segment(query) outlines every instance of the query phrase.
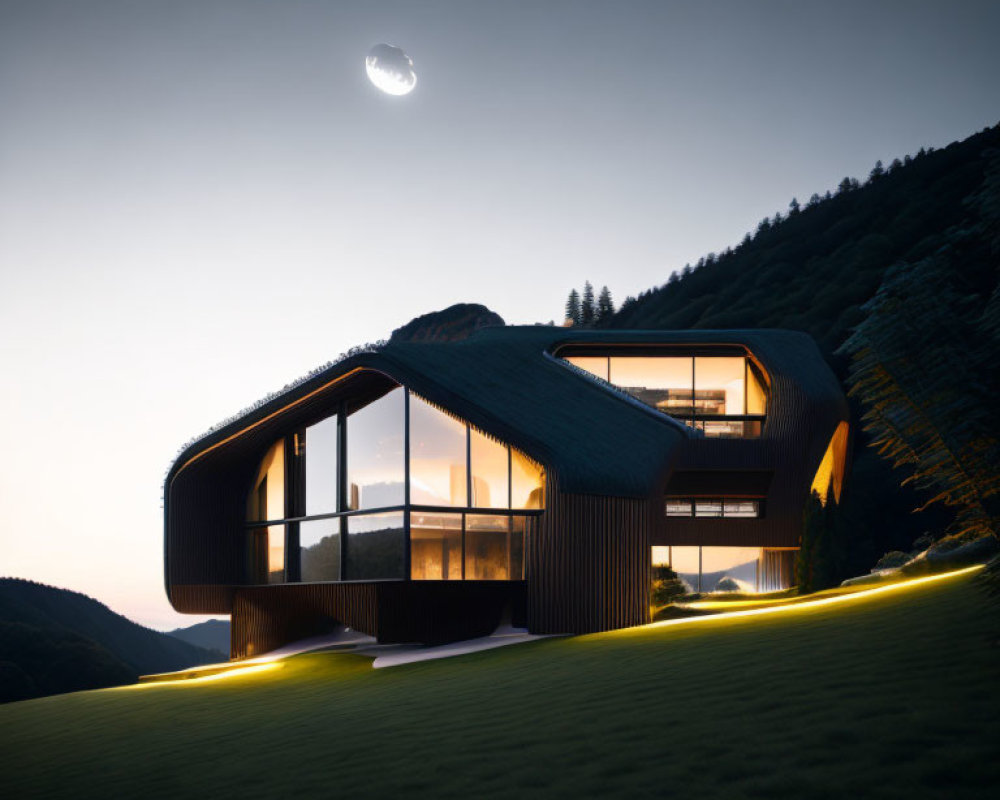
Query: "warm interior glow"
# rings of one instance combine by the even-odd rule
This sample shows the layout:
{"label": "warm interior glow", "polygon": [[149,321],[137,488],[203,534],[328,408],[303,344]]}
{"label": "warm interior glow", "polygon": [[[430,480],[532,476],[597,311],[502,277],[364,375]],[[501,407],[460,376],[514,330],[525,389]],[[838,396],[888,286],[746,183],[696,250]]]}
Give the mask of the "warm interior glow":
{"label": "warm interior glow", "polygon": [[410,462],[411,502],[415,504],[442,506],[467,506],[466,470],[467,454],[466,427],[465,423],[443,412],[411,391],[410,396]]}
{"label": "warm interior glow", "polygon": [[248,521],[263,521],[285,518],[285,503],[284,480],[285,473],[284,458],[284,439],[278,439],[267,452],[260,465],[248,501],[247,515]]}
{"label": "warm interior glow", "polygon": [[472,491],[471,506],[478,508],[507,508],[509,504],[508,448],[471,427],[470,432],[470,448],[472,483]]}
{"label": "warm interior glow", "polygon": [[511,507],[517,509],[540,509],[544,507],[545,474],[541,466],[515,448],[511,448],[511,488],[512,500]]}
{"label": "warm interior glow", "polygon": [[608,357],[595,357],[573,356],[565,358],[567,361],[584,370],[606,381],[608,380]]}
{"label": "warm interior glow", "polygon": [[831,486],[832,486],[835,501],[839,503],[842,490],[846,460],[848,433],[848,426],[847,422],[841,422],[836,429],[828,445],[812,482],[810,491],[818,494],[822,502],[826,502]]}

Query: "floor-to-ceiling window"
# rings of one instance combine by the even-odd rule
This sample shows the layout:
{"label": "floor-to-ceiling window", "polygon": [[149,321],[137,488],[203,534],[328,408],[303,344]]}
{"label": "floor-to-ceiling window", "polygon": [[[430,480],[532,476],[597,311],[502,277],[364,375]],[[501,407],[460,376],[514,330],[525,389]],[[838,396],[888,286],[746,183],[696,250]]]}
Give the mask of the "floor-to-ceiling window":
{"label": "floor-to-ceiling window", "polygon": [[714,438],[751,438],[760,436],[766,414],[767,398],[766,380],[753,359],[745,355],[681,355],[672,350],[668,353],[635,355],[616,353],[605,355],[566,355],[566,361],[618,387],[642,402],[695,428]]}
{"label": "floor-to-ceiling window", "polygon": [[267,450],[249,492],[247,507],[250,582],[316,582],[356,580],[520,580],[524,578],[525,518],[544,509],[545,473],[539,465],[523,453],[491,437],[405,388],[397,387],[361,407],[344,404],[325,417],[280,439]]}

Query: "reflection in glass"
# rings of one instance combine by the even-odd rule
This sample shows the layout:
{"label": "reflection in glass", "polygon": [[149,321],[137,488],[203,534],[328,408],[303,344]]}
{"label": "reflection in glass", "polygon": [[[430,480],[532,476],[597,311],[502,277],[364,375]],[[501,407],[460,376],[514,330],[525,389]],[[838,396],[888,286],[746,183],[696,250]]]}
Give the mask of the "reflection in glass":
{"label": "reflection in glass", "polygon": [[340,518],[299,522],[300,562],[300,581],[305,582],[340,581],[341,552]]}
{"label": "reflection in glass", "polygon": [[410,457],[411,503],[438,506],[463,506],[467,505],[466,464],[467,459],[466,424],[442,412],[411,392],[410,399]]}
{"label": "reflection in glass", "polygon": [[511,448],[511,484],[512,508],[519,509],[539,509],[544,507],[544,490],[545,478],[543,468],[514,448]]}
{"label": "reflection in glass", "polygon": [[679,416],[692,416],[692,357],[650,357],[612,356],[609,360],[609,381],[644,403],[666,413]]}
{"label": "reflection in glass", "polygon": [[700,548],[696,546],[671,546],[670,550],[671,568],[685,584],[690,592],[700,591]]}
{"label": "reflection in glass", "polygon": [[695,357],[695,400],[697,416],[724,415],[741,415],[745,413],[745,357]]}
{"label": "reflection in glass", "polygon": [[410,516],[411,578],[415,580],[460,580],[462,576],[462,514],[440,514],[412,512]]}
{"label": "reflection in glass", "polygon": [[305,463],[305,488],[306,508],[304,513],[308,516],[337,512],[337,469],[339,440],[336,414],[308,427],[305,431],[304,447]]}
{"label": "reflection in glass", "polygon": [[404,391],[399,386],[382,397],[350,415],[347,420],[348,497],[349,509],[376,508],[403,504],[405,499],[404,422]]}
{"label": "reflection in glass", "polygon": [[248,498],[247,519],[252,522],[282,519],[285,517],[284,466],[284,439],[279,439],[268,451],[261,463],[255,480]]}
{"label": "reflection in glass", "polygon": [[567,361],[584,370],[606,381],[609,379],[609,366],[607,357],[588,357],[575,356],[566,358]]}
{"label": "reflection in glass", "polygon": [[701,555],[701,591],[707,592],[716,591],[732,591],[755,592],[757,588],[757,570],[761,552],[760,548],[722,547],[704,546]]}
{"label": "reflection in glass", "polygon": [[510,517],[495,515],[466,515],[466,559],[465,574],[467,580],[509,580],[511,576],[511,546]]}
{"label": "reflection in glass", "polygon": [[508,448],[474,429],[470,429],[470,446],[472,485],[471,506],[479,508],[509,508]]}
{"label": "reflection in glass", "polygon": [[405,530],[402,512],[389,512],[380,514],[360,515],[346,517],[348,534],[345,580],[384,579],[400,579],[404,577],[405,548]]}
{"label": "reflection in glass", "polygon": [[651,546],[651,562],[652,566],[670,566],[671,561],[670,556],[670,546]]}
{"label": "reflection in glass", "polygon": [[282,583],[285,579],[285,525],[274,525],[267,528],[267,583]]}

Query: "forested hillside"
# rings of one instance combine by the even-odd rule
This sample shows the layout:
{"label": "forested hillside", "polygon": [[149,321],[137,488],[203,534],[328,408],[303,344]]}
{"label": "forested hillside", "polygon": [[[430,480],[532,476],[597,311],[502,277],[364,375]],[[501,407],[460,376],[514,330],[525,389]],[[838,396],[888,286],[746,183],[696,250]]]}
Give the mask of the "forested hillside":
{"label": "forested hillside", "polygon": [[757,327],[789,328],[810,333],[835,365],[834,351],[845,341],[848,331],[864,318],[860,306],[874,295],[886,270],[897,261],[918,261],[946,244],[950,230],[971,215],[967,198],[981,188],[991,148],[1000,148],[1000,124],[939,151],[923,152],[874,171],[863,184],[847,177],[828,200],[814,194],[813,199],[765,221],[736,248],[709,255],[664,284],[624,303],[605,325],[609,327],[665,329]]}
{"label": "forested hillside", "polygon": [[1000,124],[938,151],[926,151],[875,167],[864,182],[845,177],[835,194],[815,195],[804,205],[793,199],[788,211],[764,220],[738,247],[708,256],[672,275],[666,284],[625,301],[619,311],[596,327],[664,329],[770,327],[805,331],[813,336],[852,398],[854,441],[852,473],[842,508],[837,570],[842,576],[866,570],[886,551],[912,551],[914,542],[924,534],[996,535],[1000,512],[1000,438],[994,404],[1000,385],[995,354],[1000,340]]}
{"label": "forested hillside", "polygon": [[71,691],[131,683],[141,674],[170,671],[226,659],[226,654],[201,648],[134,623],[86,595],[24,580],[0,578],[0,702]]}

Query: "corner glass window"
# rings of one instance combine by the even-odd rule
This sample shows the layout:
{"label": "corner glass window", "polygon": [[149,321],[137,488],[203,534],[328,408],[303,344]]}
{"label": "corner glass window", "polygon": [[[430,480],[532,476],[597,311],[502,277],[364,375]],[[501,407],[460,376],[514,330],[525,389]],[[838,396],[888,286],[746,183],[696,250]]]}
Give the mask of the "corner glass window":
{"label": "corner glass window", "polygon": [[400,386],[351,415],[347,419],[348,507],[353,510],[401,505],[405,502],[404,391]]}
{"label": "corner glass window", "polygon": [[467,427],[465,423],[446,414],[411,392],[410,397],[410,488],[411,504],[463,507],[467,505]]}
{"label": "corner glass window", "polygon": [[338,462],[339,437],[338,432],[338,417],[334,415],[306,428],[299,443],[300,455],[304,458],[305,492],[305,515],[309,516],[337,512]]}

